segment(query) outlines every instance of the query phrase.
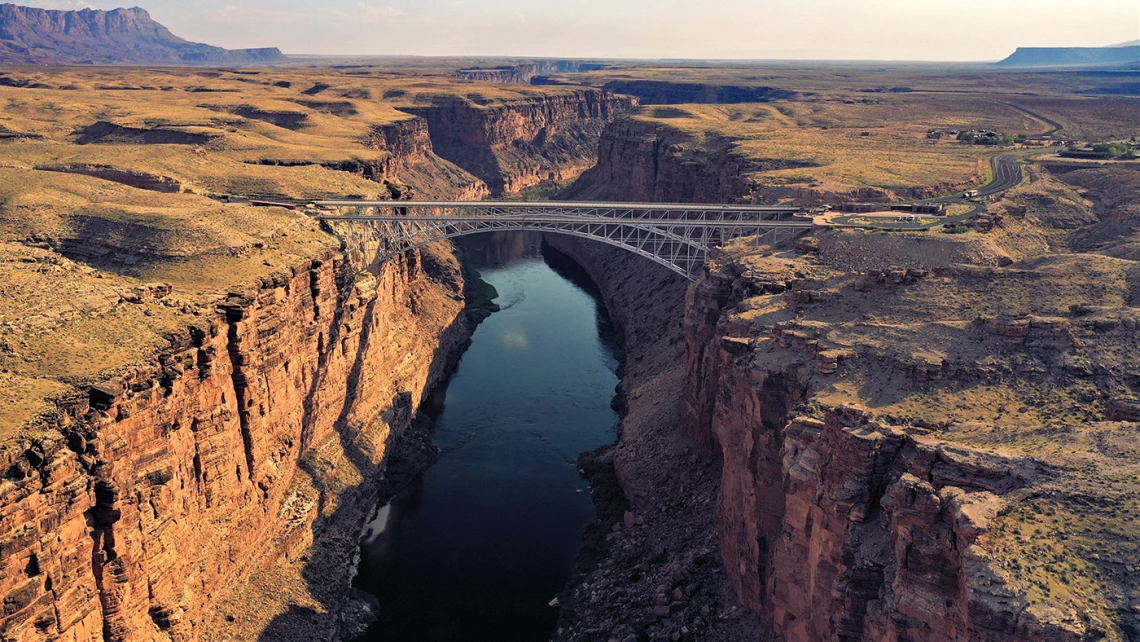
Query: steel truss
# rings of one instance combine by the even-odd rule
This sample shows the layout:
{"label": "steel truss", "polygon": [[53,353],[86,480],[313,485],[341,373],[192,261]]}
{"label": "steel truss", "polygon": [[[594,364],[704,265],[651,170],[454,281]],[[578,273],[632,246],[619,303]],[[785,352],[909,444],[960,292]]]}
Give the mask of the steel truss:
{"label": "steel truss", "polygon": [[755,236],[758,243],[765,237],[793,236],[811,228],[811,219],[784,221],[774,219],[802,214],[800,209],[747,206],[632,204],[492,202],[431,202],[385,201],[376,202],[328,201],[315,203],[319,207],[332,208],[338,213],[318,215],[322,220],[347,222],[351,225],[365,223],[373,227],[380,244],[376,259],[384,260],[429,243],[481,232],[513,230],[543,231],[592,239],[631,251],[694,280],[707,260],[712,248],[734,238]]}

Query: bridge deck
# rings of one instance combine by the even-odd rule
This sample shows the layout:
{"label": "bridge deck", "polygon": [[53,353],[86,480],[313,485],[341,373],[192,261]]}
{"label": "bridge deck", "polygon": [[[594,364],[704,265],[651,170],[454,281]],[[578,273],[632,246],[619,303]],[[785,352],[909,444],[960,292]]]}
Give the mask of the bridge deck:
{"label": "bridge deck", "polygon": [[585,210],[669,211],[716,212],[795,213],[808,211],[801,207],[790,206],[652,203],[612,202],[523,201],[433,201],[391,200],[373,201],[351,200],[324,200],[313,201],[313,205],[325,207],[370,207],[387,209],[398,208],[469,209],[485,210],[490,209],[512,210],[527,209],[540,209],[550,211]]}
{"label": "bridge deck", "polygon": [[325,220],[336,221],[359,221],[409,223],[420,222],[437,224],[442,223],[479,222],[492,220],[557,224],[562,223],[577,224],[590,222],[613,224],[664,226],[672,226],[692,228],[758,227],[769,228],[806,229],[813,227],[811,221],[732,220],[728,221],[685,219],[616,219],[604,217],[576,216],[563,216],[536,214],[528,215],[520,214],[498,216],[478,215],[330,215],[317,217]]}
{"label": "bridge deck", "polygon": [[[775,238],[788,234],[792,236],[812,228],[814,223],[800,207],[708,204],[487,201],[337,201],[317,201],[311,204],[332,211],[314,213],[317,218],[330,223],[349,222],[348,234],[356,221],[373,226],[371,243],[376,243],[374,260],[383,260],[428,243],[475,233],[502,230],[532,230],[565,234],[589,238],[630,250],[694,280],[707,259],[711,248],[738,237]],[[792,214],[793,220],[778,220]]]}

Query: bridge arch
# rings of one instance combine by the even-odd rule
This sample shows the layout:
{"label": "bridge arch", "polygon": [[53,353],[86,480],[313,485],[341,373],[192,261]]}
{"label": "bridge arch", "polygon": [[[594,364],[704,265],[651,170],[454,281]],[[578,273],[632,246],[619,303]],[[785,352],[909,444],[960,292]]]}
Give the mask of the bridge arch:
{"label": "bridge arch", "polygon": [[382,201],[378,202],[334,201],[313,204],[338,213],[317,215],[326,223],[349,224],[348,235],[361,237],[357,225],[368,225],[368,236],[377,247],[372,260],[384,261],[426,244],[483,232],[504,231],[536,231],[561,234],[594,240],[638,254],[691,280],[695,280],[713,247],[737,237],[788,234],[794,235],[811,228],[811,220],[778,221],[779,216],[800,214],[799,208],[716,205],[707,205],[492,202],[485,201],[445,202]]}
{"label": "bridge arch", "polygon": [[[690,280],[694,280],[699,269],[708,259],[708,249],[666,232],[652,229],[644,229],[643,241],[663,241],[655,245],[661,247],[665,242],[679,244],[685,247],[683,251],[672,251],[667,257],[647,249],[638,243],[621,240],[579,229],[553,227],[536,221],[512,225],[482,225],[477,227],[441,226],[434,234],[412,237],[396,234],[386,238],[373,258],[381,263],[403,253],[435,242],[482,233],[504,231],[536,231],[577,237],[600,242],[632,252],[681,275]],[[376,223],[364,223],[372,227]],[[347,221],[351,225],[358,221]]]}

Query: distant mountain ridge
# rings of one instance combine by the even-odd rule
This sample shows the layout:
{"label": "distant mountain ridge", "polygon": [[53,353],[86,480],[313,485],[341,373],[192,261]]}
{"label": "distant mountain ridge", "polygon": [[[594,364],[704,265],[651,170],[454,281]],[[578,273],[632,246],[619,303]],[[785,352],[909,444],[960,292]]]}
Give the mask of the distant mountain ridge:
{"label": "distant mountain ridge", "polygon": [[1000,66],[1017,67],[1050,67],[1073,66],[1092,67],[1117,66],[1140,66],[1140,41],[1104,47],[1019,47],[1007,58],[996,63]]}
{"label": "distant mountain ridge", "polygon": [[0,5],[0,63],[9,64],[162,64],[195,65],[212,64],[235,65],[276,62],[285,58],[278,48],[230,50],[205,44],[190,42],[174,35],[164,26],[157,22],[142,8],[116,9],[109,11],[86,9],[75,11],[48,10],[5,3]]}

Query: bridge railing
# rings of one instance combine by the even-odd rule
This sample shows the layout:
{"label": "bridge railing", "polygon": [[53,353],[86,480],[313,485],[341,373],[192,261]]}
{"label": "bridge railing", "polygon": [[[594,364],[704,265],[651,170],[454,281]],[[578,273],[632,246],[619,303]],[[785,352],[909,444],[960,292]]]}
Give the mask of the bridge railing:
{"label": "bridge railing", "polygon": [[[800,207],[600,203],[528,202],[342,201],[322,201],[314,205],[336,212],[317,216],[330,223],[354,226],[364,223],[375,230],[376,260],[383,260],[428,243],[479,232],[502,230],[535,230],[579,236],[626,248],[674,270],[690,279],[695,279],[711,248],[740,237],[754,237],[756,243],[786,234],[794,235],[812,227],[812,220],[803,216]],[[794,220],[773,220],[791,215]]]}
{"label": "bridge railing", "polygon": [[711,222],[779,220],[791,217],[803,220],[815,212],[800,207],[784,206],[711,205],[703,204],[644,204],[614,203],[461,201],[457,202],[413,201],[316,201],[314,206],[338,212],[327,216],[392,217],[461,217],[468,216],[491,217],[509,217],[564,216],[631,221],[702,221]]}

